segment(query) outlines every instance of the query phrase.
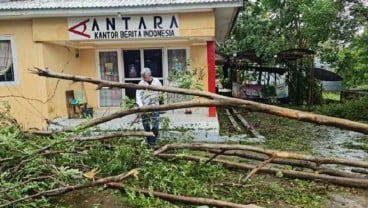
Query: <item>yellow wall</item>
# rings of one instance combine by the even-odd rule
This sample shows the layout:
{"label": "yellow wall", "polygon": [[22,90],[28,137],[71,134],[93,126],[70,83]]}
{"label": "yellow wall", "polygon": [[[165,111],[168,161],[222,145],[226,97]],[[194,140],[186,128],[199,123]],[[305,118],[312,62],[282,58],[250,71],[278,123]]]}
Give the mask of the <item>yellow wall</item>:
{"label": "yellow wall", "polygon": [[[200,37],[207,36],[214,37],[215,33],[215,21],[214,12],[204,12],[200,13],[179,13],[179,37],[189,37],[187,38],[196,37]],[[33,37],[35,41],[69,41],[68,31],[68,27],[67,18],[45,18],[41,19],[33,19]]]}
{"label": "yellow wall", "polygon": [[[68,48],[69,47],[47,44],[43,44],[44,66],[49,68],[51,71],[56,72],[71,74],[78,74],[79,70],[79,59],[76,55],[76,49]],[[46,81],[47,90],[47,94],[49,99],[48,106],[48,110],[50,118],[61,116],[65,116],[67,111],[66,102],[65,91],[68,90],[81,89],[81,83],[73,83],[72,81],[55,79],[56,78],[48,78]]]}
{"label": "yellow wall", "polygon": [[179,15],[179,19],[180,23],[179,30],[180,37],[187,37],[206,36],[210,36],[214,37],[215,35],[215,24],[214,13],[212,12],[207,12],[205,13],[183,13]]}
{"label": "yellow wall", "polygon": [[43,18],[41,19],[33,19],[33,37],[34,41],[53,41],[68,40],[68,35],[67,30],[68,26],[67,19],[65,18]]}
{"label": "yellow wall", "polygon": [[[80,68],[79,73],[79,75],[88,77],[92,77],[97,78],[97,68],[96,51],[93,49],[82,49],[84,50],[80,50],[80,60],[81,60],[79,68]],[[89,106],[94,108],[95,110],[98,106],[98,91],[96,90],[97,86],[92,84],[86,83],[84,85],[86,93],[86,97]]]}
{"label": "yellow wall", "polygon": [[15,86],[0,86],[0,101],[8,101],[11,107],[11,115],[16,118],[19,123],[25,128],[39,128],[46,124],[45,120],[48,116],[46,105],[42,103],[46,101],[46,89],[45,87],[46,79],[30,73],[28,69],[33,69],[33,67],[42,67],[44,66],[42,54],[43,54],[42,48],[42,44],[34,43],[32,39],[32,26],[31,21],[25,20],[17,20],[12,21],[8,20],[0,21],[0,35],[12,35],[15,39],[15,45],[16,51],[13,51],[13,55],[15,55],[17,66],[16,70],[19,78],[19,84]]}
{"label": "yellow wall", "polygon": [[208,74],[207,55],[207,46],[205,45],[201,45],[197,46],[192,46],[190,49],[190,58],[192,62],[191,66],[192,70],[198,69],[203,69],[204,75],[205,75],[203,78],[203,90],[208,91]]}
{"label": "yellow wall", "polygon": [[[96,70],[95,50],[91,49],[80,50],[63,46],[48,44],[43,44],[43,50],[45,62],[45,67],[48,67],[52,71],[61,73],[72,74],[89,77],[97,77]],[[86,100],[89,106],[96,108],[98,107],[96,85],[59,79],[51,78],[46,79],[47,93],[49,99],[48,106],[48,110],[50,119],[57,117],[62,117],[67,115],[67,104],[68,100],[66,99],[65,92],[71,90],[82,90],[85,94]]]}

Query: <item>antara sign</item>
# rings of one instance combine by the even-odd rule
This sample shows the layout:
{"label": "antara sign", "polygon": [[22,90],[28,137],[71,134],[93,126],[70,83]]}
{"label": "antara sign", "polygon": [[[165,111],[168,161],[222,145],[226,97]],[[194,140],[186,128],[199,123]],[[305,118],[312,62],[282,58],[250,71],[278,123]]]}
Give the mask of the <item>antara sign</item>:
{"label": "antara sign", "polygon": [[175,37],[179,35],[179,20],[178,15],[149,15],[145,16],[133,16],[111,17],[90,17],[72,18],[68,18],[68,31],[70,40],[97,40],[137,38],[152,38],[171,37]]}

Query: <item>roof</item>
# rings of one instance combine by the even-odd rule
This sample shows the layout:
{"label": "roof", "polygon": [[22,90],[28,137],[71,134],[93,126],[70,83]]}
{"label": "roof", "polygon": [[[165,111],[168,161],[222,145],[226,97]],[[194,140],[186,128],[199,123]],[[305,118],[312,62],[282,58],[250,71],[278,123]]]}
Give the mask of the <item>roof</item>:
{"label": "roof", "polygon": [[344,79],[341,76],[331,71],[321,68],[311,68],[314,69],[314,74],[315,78],[324,81],[341,81]]}
{"label": "roof", "polygon": [[167,13],[174,13],[200,11],[215,11],[216,37],[217,41],[223,41],[230,31],[236,18],[240,8],[243,6],[243,0],[0,0],[0,19],[19,19],[47,17],[66,17],[89,16],[106,16],[119,13],[128,15],[139,14],[153,14],[158,13],[162,14]]}
{"label": "roof", "polygon": [[303,58],[308,55],[314,55],[315,53],[314,51],[307,49],[298,48],[296,49],[291,49],[279,52],[277,55],[277,59],[280,61],[289,61],[296,60],[302,58]]}
{"label": "roof", "polygon": [[50,9],[57,9],[66,8],[70,9],[77,8],[105,8],[128,7],[136,7],[153,6],[176,5],[199,5],[203,4],[207,5],[212,4],[212,6],[218,6],[222,4],[233,3],[238,3],[243,1],[235,0],[0,0],[0,10],[17,10]]}

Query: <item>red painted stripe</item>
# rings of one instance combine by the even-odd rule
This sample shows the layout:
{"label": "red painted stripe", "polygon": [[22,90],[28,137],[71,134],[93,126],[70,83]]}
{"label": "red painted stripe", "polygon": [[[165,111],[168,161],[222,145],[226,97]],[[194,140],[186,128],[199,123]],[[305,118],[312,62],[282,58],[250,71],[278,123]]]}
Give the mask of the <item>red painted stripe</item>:
{"label": "red painted stripe", "polygon": [[[208,71],[208,91],[211,92],[215,93],[216,76],[215,63],[215,42],[213,41],[208,41],[207,44],[207,53]],[[213,105],[212,107],[209,107],[209,117],[216,117],[216,109]]]}

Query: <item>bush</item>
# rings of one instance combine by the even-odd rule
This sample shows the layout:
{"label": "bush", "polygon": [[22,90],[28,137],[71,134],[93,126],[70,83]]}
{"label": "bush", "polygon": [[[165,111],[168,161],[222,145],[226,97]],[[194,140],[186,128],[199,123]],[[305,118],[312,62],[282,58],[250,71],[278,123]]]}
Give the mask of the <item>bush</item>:
{"label": "bush", "polygon": [[367,97],[363,97],[352,100],[349,100],[342,103],[333,103],[320,106],[316,107],[314,110],[315,112],[326,115],[343,118],[351,120],[359,121],[364,122],[368,122],[368,97],[366,96]]}

